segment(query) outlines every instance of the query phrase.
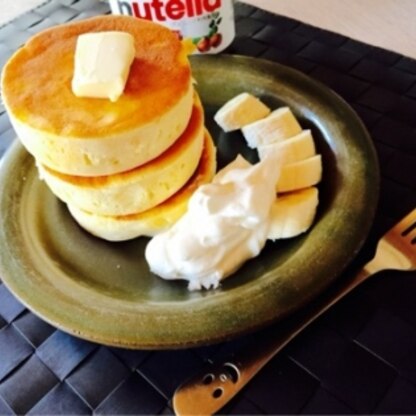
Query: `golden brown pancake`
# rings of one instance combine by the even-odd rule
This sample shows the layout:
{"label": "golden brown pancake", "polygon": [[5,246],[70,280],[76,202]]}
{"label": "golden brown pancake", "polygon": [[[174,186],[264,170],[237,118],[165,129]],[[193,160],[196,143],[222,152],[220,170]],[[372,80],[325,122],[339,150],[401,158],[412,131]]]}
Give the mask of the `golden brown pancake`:
{"label": "golden brown pancake", "polygon": [[107,176],[86,177],[62,174],[42,165],[38,165],[40,175],[46,182],[55,195],[65,202],[84,210],[102,215],[124,215],[141,212],[152,208],[176,193],[189,179],[197,168],[204,144],[204,113],[200,102],[196,95],[196,100],[190,120],[186,129],[179,139],[168,149],[157,158],[132,170]]}
{"label": "golden brown pancake", "polygon": [[[184,47],[172,31],[155,23],[126,16],[102,16],[54,27],[37,34],[15,53],[5,66],[2,75],[2,96],[12,122],[22,142],[40,163],[60,172],[81,176],[107,175],[128,170],[152,160],[174,143],[187,126],[192,109],[193,93],[190,68]],[[71,89],[74,66],[74,54],[77,37],[84,33],[101,31],[124,31],[132,34],[135,40],[136,55],[132,65],[124,93],[115,103],[105,99],[75,97]]]}
{"label": "golden brown pancake", "polygon": [[162,203],[151,209],[141,213],[124,216],[104,216],[93,214],[70,205],[68,207],[75,220],[85,229],[95,236],[111,241],[120,241],[132,239],[141,236],[153,236],[173,225],[186,211],[189,199],[199,186],[210,182],[215,174],[216,168],[216,150],[208,131],[205,131],[204,149],[197,170],[185,186],[170,198]]}

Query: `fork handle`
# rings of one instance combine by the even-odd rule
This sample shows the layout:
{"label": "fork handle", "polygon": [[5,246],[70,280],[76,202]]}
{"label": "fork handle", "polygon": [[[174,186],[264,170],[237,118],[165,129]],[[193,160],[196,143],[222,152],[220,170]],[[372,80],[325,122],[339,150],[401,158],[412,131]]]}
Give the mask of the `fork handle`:
{"label": "fork handle", "polygon": [[374,273],[374,269],[370,263],[356,273],[355,277],[342,282],[329,290],[323,298],[318,299],[291,317],[281,322],[278,327],[260,334],[256,334],[256,343],[241,349],[227,359],[215,363],[211,363],[199,373],[183,384],[177,389],[173,397],[174,410],[177,415],[190,415],[195,414],[206,415],[215,413],[231,400],[271,359],[305,328],[341,299]]}

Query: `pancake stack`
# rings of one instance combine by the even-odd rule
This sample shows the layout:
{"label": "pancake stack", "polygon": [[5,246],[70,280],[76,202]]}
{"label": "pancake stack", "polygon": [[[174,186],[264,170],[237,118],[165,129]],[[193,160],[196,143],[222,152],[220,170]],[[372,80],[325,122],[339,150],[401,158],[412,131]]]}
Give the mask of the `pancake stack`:
{"label": "pancake stack", "polygon": [[[54,194],[68,205],[69,211],[78,223],[92,234],[111,241],[127,240],[143,235],[152,236],[172,225],[186,210],[187,201],[198,186],[211,180],[215,172],[215,148],[211,138],[204,126],[204,112],[200,101],[194,90],[186,48],[171,30],[154,23],[125,16],[102,16],[49,29],[33,37],[7,63],[2,74],[2,89],[3,99],[13,125],[22,144],[34,157],[41,176]],[[123,94],[115,103],[105,99],[75,97],[71,89],[76,41],[80,34],[103,31],[124,31],[134,36],[136,53]]]}

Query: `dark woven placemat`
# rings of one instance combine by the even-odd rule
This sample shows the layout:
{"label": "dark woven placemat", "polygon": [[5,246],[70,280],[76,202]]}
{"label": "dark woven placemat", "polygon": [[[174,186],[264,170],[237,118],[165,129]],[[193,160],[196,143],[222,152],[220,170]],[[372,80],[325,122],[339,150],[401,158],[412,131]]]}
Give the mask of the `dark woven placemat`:
{"label": "dark woven placemat", "polygon": [[[224,410],[224,414],[397,414],[416,413],[416,273],[384,272],[361,287],[323,316],[278,355]],[[249,337],[210,347],[179,351],[132,351],[101,346],[75,338],[49,326],[23,307],[0,281],[0,414],[172,414],[171,397],[177,385],[200,368],[205,360],[236,351]],[[380,158],[382,178],[381,199],[369,241],[360,254],[358,262],[368,258],[375,241],[393,224],[416,205],[416,62],[400,55],[360,43],[337,34],[324,31],[288,18],[276,16],[242,4],[237,4],[237,38],[228,52],[261,57],[294,67],[327,84],[347,100],[363,119],[373,138]],[[0,68],[17,47],[37,31],[55,24],[108,12],[108,6],[95,0],[60,0],[49,2],[0,28]],[[4,152],[15,137],[4,108],[0,103],[0,153]]]}

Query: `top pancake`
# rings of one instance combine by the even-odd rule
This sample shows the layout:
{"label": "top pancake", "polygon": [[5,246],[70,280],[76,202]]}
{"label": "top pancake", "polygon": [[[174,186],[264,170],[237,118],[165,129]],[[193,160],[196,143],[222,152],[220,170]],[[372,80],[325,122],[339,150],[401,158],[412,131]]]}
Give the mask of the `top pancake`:
{"label": "top pancake", "polygon": [[[191,80],[191,73],[185,50],[176,35],[168,29],[154,23],[125,16],[99,16],[91,19],[59,26],[44,31],[30,39],[25,46],[18,50],[5,66],[2,76],[3,99],[9,112],[20,122],[33,128],[58,136],[81,138],[108,136],[113,136],[152,122],[174,107],[189,91]],[[85,32],[122,31],[132,34],[135,40],[136,55],[131,67],[124,94],[115,102],[105,99],[81,98],[75,96],[72,91],[71,84],[74,68],[74,56],[77,37]]]}

